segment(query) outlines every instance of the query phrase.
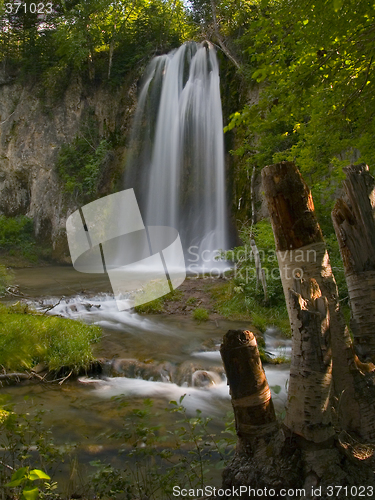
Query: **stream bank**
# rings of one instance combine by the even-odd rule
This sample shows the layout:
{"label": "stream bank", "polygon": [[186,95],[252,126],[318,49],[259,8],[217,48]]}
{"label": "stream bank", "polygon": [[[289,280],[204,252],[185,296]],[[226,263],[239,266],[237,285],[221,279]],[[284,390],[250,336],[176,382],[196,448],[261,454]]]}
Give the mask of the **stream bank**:
{"label": "stream bank", "polygon": [[[126,311],[118,312],[114,298],[109,293],[110,285],[106,275],[85,275],[65,266],[46,267],[15,270],[15,281],[21,294],[37,307],[54,306],[54,314],[101,326],[103,333],[100,343],[94,345],[94,356],[103,360],[105,369],[99,377],[80,377],[76,380],[67,379],[62,385],[44,383],[2,387],[0,393],[9,398],[16,412],[34,414],[37,408],[43,410],[42,420],[44,429],[52,428],[54,442],[61,446],[81,442],[77,449],[80,460],[86,463],[97,459],[118,464],[118,447],[107,435],[122,431],[124,423],[124,412],[119,410],[119,396],[129,409],[142,410],[144,398],[153,399],[152,418],[158,423],[171,429],[176,423],[165,410],[171,400],[178,401],[184,396],[183,405],[189,418],[193,418],[199,408],[203,416],[213,418],[209,431],[220,434],[226,416],[231,410],[230,398],[218,350],[224,333],[233,328],[246,329],[250,327],[249,321],[230,321],[214,311],[214,302],[209,293],[210,288],[223,280],[186,280],[185,288],[179,289],[178,299],[167,302],[165,313],[142,315]],[[286,383],[288,376],[288,365],[266,365],[267,375],[278,411],[283,411],[286,397]],[[289,340],[277,339],[276,332],[270,332],[266,347],[276,355],[287,352]],[[191,310],[198,305],[209,310],[209,320],[199,322],[193,319]],[[192,304],[186,304],[192,296],[196,301]]]}

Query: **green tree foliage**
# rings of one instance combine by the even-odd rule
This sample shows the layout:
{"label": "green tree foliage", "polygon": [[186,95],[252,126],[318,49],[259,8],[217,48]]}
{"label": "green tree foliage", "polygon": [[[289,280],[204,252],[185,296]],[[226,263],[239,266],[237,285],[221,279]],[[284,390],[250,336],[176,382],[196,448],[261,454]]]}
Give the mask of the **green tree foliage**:
{"label": "green tree foliage", "polygon": [[0,214],[0,253],[7,253],[10,255],[20,255],[31,260],[36,260],[38,251],[34,235],[34,227],[33,220],[25,216],[9,217]]}
{"label": "green tree foliage", "polygon": [[5,66],[8,65],[21,68],[21,75],[28,78],[38,75],[44,71],[52,64],[56,64],[58,60],[55,53],[55,42],[53,36],[55,27],[56,17],[61,9],[58,5],[53,7],[47,6],[47,3],[40,4],[33,2],[17,2],[13,0],[8,2],[0,2],[0,58]]}
{"label": "green tree foliage", "polygon": [[64,184],[63,191],[78,197],[83,201],[90,201],[96,197],[103,168],[110,150],[108,142],[103,138],[98,144],[92,145],[84,136],[77,136],[72,144],[64,144],[59,151],[59,156],[57,162],[57,169],[60,178]]}
{"label": "green tree foliage", "polygon": [[245,108],[234,115],[228,129],[239,127],[242,131],[243,143],[237,153],[241,155],[250,155],[248,163],[262,167],[268,163],[283,160],[296,160],[303,173],[309,173],[313,182],[329,172],[334,176],[352,159],[366,161],[374,168],[375,159],[372,143],[375,127],[374,115],[375,83],[372,77],[374,52],[375,5],[371,2],[352,0],[345,2],[337,0],[315,0],[301,3],[296,0],[259,0],[248,10],[247,31],[236,42],[242,57],[244,74],[253,86],[259,85],[261,89],[259,103]]}
{"label": "green tree foliage", "polygon": [[[374,60],[375,4],[361,0],[310,0],[306,3],[295,0],[254,0],[244,11],[240,25],[231,24],[227,36],[233,36],[236,55],[241,62],[241,71],[248,94],[247,105],[232,115],[226,130],[236,131],[236,147],[234,153],[238,157],[236,178],[239,186],[247,186],[253,167],[261,168],[266,165],[284,160],[295,161],[313,192],[315,208],[324,233],[330,239],[334,233],[330,216],[336,192],[343,178],[342,167],[354,162],[366,162],[374,174],[375,164],[373,141],[375,130],[375,81],[373,77]],[[338,251],[332,258],[339,261]]]}
{"label": "green tree foliage", "polygon": [[117,0],[108,3],[103,0],[65,1],[58,4],[46,2],[42,13],[34,12],[35,3],[28,1],[20,3],[13,0],[0,3],[1,20],[0,25],[1,39],[0,46],[1,50],[0,59],[20,67],[24,74],[43,75],[53,85],[69,70],[75,70],[87,75],[89,79],[110,77],[111,73],[115,76],[119,77],[144,58],[157,51],[165,51],[178,45],[190,37],[191,32],[182,0]]}

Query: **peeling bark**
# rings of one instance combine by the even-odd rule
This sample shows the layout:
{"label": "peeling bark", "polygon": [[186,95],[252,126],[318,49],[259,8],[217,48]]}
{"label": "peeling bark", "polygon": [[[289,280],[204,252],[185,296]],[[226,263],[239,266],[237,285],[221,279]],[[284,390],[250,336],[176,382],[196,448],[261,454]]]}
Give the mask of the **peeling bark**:
{"label": "peeling bark", "polygon": [[331,410],[332,365],[328,340],[329,316],[327,312],[327,300],[321,297],[319,287],[315,290],[320,294],[317,298],[312,297],[307,301],[298,293],[290,291],[291,298],[300,326],[293,331],[293,354],[290,372],[290,378],[288,394],[288,408],[284,424],[295,433],[310,441],[317,443],[325,441],[332,437],[335,433],[332,423]]}
{"label": "peeling bark", "polygon": [[351,327],[354,339],[355,351],[362,362],[375,362],[375,226],[374,216],[375,204],[375,180],[370,174],[367,165],[350,166],[344,169],[347,179],[343,182],[347,200],[338,199],[332,212],[332,218],[344,266],[352,314]]}
{"label": "peeling bark", "polygon": [[[293,353],[292,365],[296,362],[294,358],[297,347],[295,343],[300,336],[301,314],[296,307],[292,291],[296,292],[295,287],[295,280],[302,280],[301,297],[310,302],[312,297],[310,288],[313,279],[316,289],[316,298],[320,295],[325,302],[325,311],[320,307],[321,325],[325,324],[325,345],[330,346],[333,360],[332,371],[335,394],[338,399],[336,411],[340,427],[346,431],[355,432],[365,440],[375,439],[375,397],[370,386],[365,389],[366,381],[363,371],[359,369],[349,334],[340,311],[337,287],[334,278],[320,228],[314,212],[314,207],[311,194],[296,166],[288,161],[264,168],[262,173],[264,190],[267,200],[274,233],[282,281],[293,334]],[[289,397],[287,417],[286,421],[292,422],[290,430],[301,429],[305,426],[302,415],[297,425],[298,406]],[[291,376],[289,392],[293,393],[303,382],[303,367],[299,367],[300,382],[297,376]],[[314,371],[312,358],[306,351],[305,370]],[[323,425],[326,417],[324,410],[326,396],[322,396],[321,416]],[[311,395],[307,397],[313,401],[316,389],[313,383],[310,387]],[[329,348],[323,356],[329,366]],[[320,341],[316,338],[313,342],[318,346]],[[316,327],[316,337],[320,335]],[[316,423],[318,417],[315,413]]]}

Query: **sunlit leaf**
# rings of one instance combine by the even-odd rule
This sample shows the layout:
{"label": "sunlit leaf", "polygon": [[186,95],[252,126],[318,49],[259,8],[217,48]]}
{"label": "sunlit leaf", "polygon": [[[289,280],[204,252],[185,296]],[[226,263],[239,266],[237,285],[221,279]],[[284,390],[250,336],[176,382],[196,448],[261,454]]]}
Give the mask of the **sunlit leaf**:
{"label": "sunlit leaf", "polygon": [[23,493],[24,498],[27,500],[37,500],[39,497],[39,490],[38,488],[28,489],[25,488],[22,493]]}
{"label": "sunlit leaf", "polygon": [[50,480],[51,479],[50,476],[49,476],[41,470],[35,469],[34,469],[29,473],[29,477],[31,480],[42,479]]}

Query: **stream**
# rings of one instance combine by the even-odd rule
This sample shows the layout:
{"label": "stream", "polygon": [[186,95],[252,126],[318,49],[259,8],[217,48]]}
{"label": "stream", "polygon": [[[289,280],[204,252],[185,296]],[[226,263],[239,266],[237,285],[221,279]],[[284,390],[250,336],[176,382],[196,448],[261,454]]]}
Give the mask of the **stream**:
{"label": "stream", "polygon": [[[189,415],[195,415],[197,409],[201,410],[204,416],[212,417],[215,425],[222,429],[224,417],[231,408],[229,392],[222,366],[219,349],[223,335],[230,329],[244,329],[250,326],[247,322],[230,321],[223,319],[198,323],[188,316],[162,315],[140,315],[127,311],[118,312],[113,296],[108,293],[110,286],[106,275],[80,274],[70,267],[52,266],[48,267],[15,270],[15,280],[21,291],[35,307],[58,304],[49,312],[101,326],[103,330],[103,339],[94,348],[95,357],[108,359],[108,369],[98,378],[81,377],[76,381],[68,380],[62,384],[34,384],[2,387],[1,393],[9,395],[17,412],[26,412],[36,408],[44,409],[43,421],[46,426],[52,428],[54,439],[59,444],[84,440],[83,451],[89,461],[94,456],[111,455],[112,445],[105,434],[121,429],[123,422],[115,396],[123,395],[130,407],[140,407],[145,397],[154,400],[153,412],[163,411],[171,399],[177,401],[186,394],[183,403]],[[283,411],[286,399],[286,388],[290,365],[265,365],[266,375],[273,394],[273,400],[277,411]],[[290,341],[279,336],[276,330],[269,328],[265,334],[266,351],[275,356],[290,356]]]}

